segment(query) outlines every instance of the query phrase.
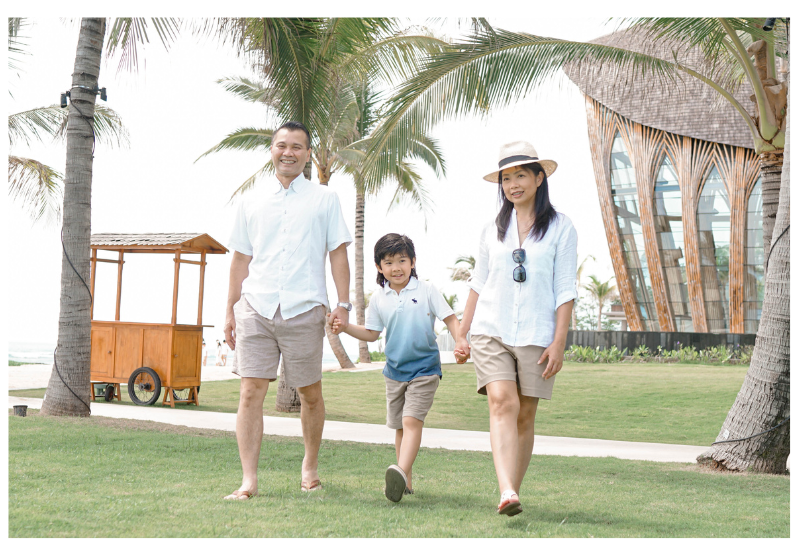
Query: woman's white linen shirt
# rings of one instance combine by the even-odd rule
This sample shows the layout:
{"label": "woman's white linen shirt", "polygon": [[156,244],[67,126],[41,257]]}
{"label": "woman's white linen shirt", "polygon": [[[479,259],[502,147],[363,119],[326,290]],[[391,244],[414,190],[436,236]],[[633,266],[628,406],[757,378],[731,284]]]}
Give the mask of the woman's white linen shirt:
{"label": "woman's white linen shirt", "polygon": [[577,232],[569,218],[560,212],[551,223],[545,236],[537,242],[528,236],[521,247],[526,251],[526,259],[522,264],[526,271],[526,281],[520,283],[513,281],[513,270],[519,265],[513,261],[512,252],[519,247],[516,210],[513,210],[504,242],[498,241],[496,225],[492,222],[485,226],[481,235],[476,266],[467,285],[479,295],[470,333],[498,337],[508,346],[548,346],[553,342],[556,323],[556,310],[560,305],[577,298],[576,280],[577,272]]}

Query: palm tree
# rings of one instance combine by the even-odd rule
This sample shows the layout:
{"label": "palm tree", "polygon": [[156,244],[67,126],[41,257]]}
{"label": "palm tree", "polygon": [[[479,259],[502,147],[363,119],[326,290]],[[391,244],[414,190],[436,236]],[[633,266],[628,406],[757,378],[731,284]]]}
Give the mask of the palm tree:
{"label": "palm tree", "polygon": [[[590,257],[594,262],[596,259],[593,255],[589,254],[583,259],[577,269],[576,280],[576,291],[580,290],[581,287],[583,287],[582,278],[586,262]],[[572,329],[576,331],[578,322],[577,319],[577,304],[574,303],[572,313]]]}
{"label": "palm tree", "polygon": [[[33,220],[60,221],[63,175],[55,169],[35,159],[9,154],[9,195],[27,211]],[[43,136],[48,136],[57,141],[63,141],[66,133],[67,112],[58,105],[45,106],[9,115],[9,148],[23,144],[28,145],[34,140],[43,141]],[[119,117],[112,109],[97,105],[93,116],[98,141],[112,145],[128,144],[128,134]],[[29,24],[25,18],[9,18],[8,31],[9,69],[18,75],[21,60],[15,57],[25,54],[25,44],[20,37],[20,31]]]}
{"label": "palm tree", "polygon": [[[355,244],[356,278],[355,306],[357,323],[364,324],[363,285],[363,249],[364,209],[366,195],[375,193],[391,180],[397,184],[396,197],[407,196],[424,208],[427,203],[420,177],[409,160],[420,159],[439,173],[444,169],[437,143],[421,134],[407,143],[402,154],[377,151],[372,170],[361,168],[366,148],[372,144],[369,132],[378,120],[379,97],[366,82],[375,79],[390,81],[398,76],[408,76],[419,61],[421,54],[443,46],[444,42],[425,35],[400,34],[391,19],[247,19],[236,21],[224,20],[218,25],[234,35],[242,50],[253,56],[254,63],[263,70],[264,82],[241,78],[228,78],[220,80],[227,90],[245,100],[265,104],[274,120],[292,119],[303,122],[314,136],[312,158],[322,185],[327,185],[334,173],[340,171],[353,176],[357,191]],[[245,127],[236,130],[201,156],[227,149],[265,151],[271,146],[272,128]],[[339,338],[326,328],[327,338],[342,368],[354,367]],[[237,189],[234,196],[246,191],[263,175],[272,172],[273,166],[269,161]],[[359,342],[360,361],[369,362],[367,343]],[[395,161],[389,165],[384,158]]]}
{"label": "palm tree", "polygon": [[602,329],[602,321],[603,307],[606,302],[615,295],[616,287],[611,284],[613,277],[604,282],[600,282],[598,278],[594,275],[589,275],[590,283],[586,285],[586,290],[594,297],[598,304],[598,312],[597,329],[598,331]]}
{"label": "palm tree", "polygon": [[[112,54],[119,49],[122,54],[121,66],[136,67],[136,44],[146,37],[147,21],[128,18],[107,21],[101,18],[83,18],[81,22],[71,89],[71,98],[66,129],[67,158],[64,180],[64,194],[62,240],[63,252],[61,280],[61,299],[58,341],[54,365],[41,410],[42,414],[68,416],[88,416],[90,391],[90,297],[87,281],[89,277],[91,198],[93,152],[96,130],[93,122],[99,73],[107,27],[111,28],[106,46],[107,53]],[[177,21],[169,19],[153,19],[152,24],[165,46],[173,38],[177,29]]]}
{"label": "palm tree", "polygon": [[[451,271],[451,280],[456,281],[467,281],[471,278],[476,262],[475,256],[467,255],[459,256],[454,263],[455,267],[450,267]],[[465,266],[459,266],[462,262]]]}
{"label": "palm tree", "polygon": [[766,280],[762,313],[750,365],[742,387],[719,432],[716,443],[697,458],[698,463],[718,469],[741,471],[750,470],[769,473],[786,473],[790,446],[790,428],[788,424],[790,412],[790,235],[789,231],[790,207],[790,143],[789,124],[787,115],[785,155],[783,166],[779,203],[772,242],[765,265]]}
{"label": "palm tree", "polygon": [[[633,31],[647,32],[652,40],[669,40],[677,44],[673,59],[662,59],[639,52],[593,43],[585,43],[497,30],[476,31],[465,40],[432,57],[424,69],[402,86],[391,100],[391,113],[375,135],[375,145],[401,151],[404,140],[412,133],[429,128],[443,118],[478,112],[485,115],[491,108],[511,105],[570,63],[586,62],[616,66],[634,77],[645,72],[657,74],[665,84],[681,76],[697,78],[714,89],[740,113],[753,137],[754,148],[760,157],[762,182],[764,249],[772,248],[772,234],[778,235],[773,218],[781,191],[781,177],[788,120],[787,84],[776,81],[777,57],[788,59],[789,20],[777,20],[773,31],[763,29],[765,18],[673,19],[675,18],[629,20]],[[752,358],[751,371],[756,365],[766,379],[762,390],[772,393],[764,397],[759,409],[742,412],[734,407],[728,416],[756,424],[764,414],[788,414],[788,398],[777,394],[789,380],[788,366],[781,363],[788,341],[789,321],[775,320],[779,309],[764,305],[761,321],[771,325],[768,329],[759,328],[756,344],[764,343],[763,358]],[[736,467],[758,467],[763,471],[784,472],[787,449],[768,453],[752,451]],[[751,118],[747,108],[733,98],[732,91],[745,80],[752,86],[757,115]],[[706,70],[682,64],[680,48],[700,47],[707,59]],[[789,262],[775,258],[772,278],[775,283],[789,273]],[[739,396],[751,395],[751,387],[745,382]],[[776,434],[788,439],[789,427],[784,425]],[[776,368],[778,373],[764,372]]]}

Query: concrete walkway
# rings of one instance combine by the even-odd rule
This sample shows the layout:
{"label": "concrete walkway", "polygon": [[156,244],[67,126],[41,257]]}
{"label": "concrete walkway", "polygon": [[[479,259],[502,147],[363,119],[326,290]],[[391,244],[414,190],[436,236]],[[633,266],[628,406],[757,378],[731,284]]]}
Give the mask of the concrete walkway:
{"label": "concrete walkway", "polygon": [[[694,463],[698,455],[709,447],[652,443],[645,443],[543,436],[536,436],[534,455],[547,455],[598,457],[610,456],[623,459]],[[156,407],[126,406],[112,403],[99,402],[91,404],[92,415],[99,416],[145,420],[197,428],[235,431],[236,414],[199,411],[190,411]],[[425,428],[422,439],[422,447],[491,452],[489,432]],[[382,425],[330,421],[326,421],[322,439],[394,445],[395,432]],[[301,437],[302,433],[299,418],[264,416],[264,434]],[[16,405],[26,405],[32,409],[39,409],[43,400],[36,398],[23,398],[9,396],[9,409]]]}

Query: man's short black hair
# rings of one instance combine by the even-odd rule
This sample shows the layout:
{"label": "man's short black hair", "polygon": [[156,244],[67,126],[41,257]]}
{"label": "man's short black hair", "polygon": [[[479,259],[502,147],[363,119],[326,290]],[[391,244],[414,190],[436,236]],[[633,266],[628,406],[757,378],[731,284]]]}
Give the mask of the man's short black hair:
{"label": "man's short black hair", "polygon": [[[376,265],[380,267],[382,261],[386,256],[400,255],[404,255],[412,260],[416,257],[413,243],[409,237],[394,233],[390,233],[380,238],[375,245],[374,254],[374,258]],[[387,281],[383,274],[379,271],[377,274],[377,283],[383,288]],[[412,267],[411,274],[414,278],[418,278],[415,267]]]}
{"label": "man's short black hair", "polygon": [[291,131],[295,131],[299,130],[304,132],[307,137],[307,149],[311,149],[311,136],[309,131],[303,123],[295,121],[288,121],[276,130],[273,134],[277,134],[281,129],[285,129]]}

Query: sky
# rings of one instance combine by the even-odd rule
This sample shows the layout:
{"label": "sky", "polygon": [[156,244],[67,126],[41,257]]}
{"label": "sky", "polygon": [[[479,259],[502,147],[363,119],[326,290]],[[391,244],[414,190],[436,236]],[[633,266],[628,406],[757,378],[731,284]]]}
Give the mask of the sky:
{"label": "sky", "polygon": [[[238,126],[266,126],[266,114],[262,106],[245,103],[225,92],[215,80],[226,76],[249,75],[247,65],[230,46],[186,32],[165,52],[158,40],[141,49],[138,72],[117,72],[117,59],[106,60],[101,67],[100,86],[108,88],[107,106],[117,111],[131,134],[129,148],[96,145],[92,198],[92,233],[199,232],[227,244],[235,208],[228,202],[235,189],[269,159],[266,153],[223,152],[196,159]],[[388,232],[404,233],[415,242],[419,277],[433,282],[444,294],[457,294],[456,310],[462,310],[469,291],[463,282],[450,282],[450,269],[460,255],[476,255],[480,229],[497,214],[497,186],[481,178],[496,169],[500,145],[520,139],[532,143],[541,157],[555,160],[560,165],[550,180],[550,198],[556,209],[570,217],[578,230],[578,261],[592,254],[586,274],[596,274],[602,281],[613,277],[591,161],[583,96],[573,83],[561,74],[515,105],[486,115],[444,121],[433,130],[446,160],[446,175],[437,179],[433,171],[420,167],[433,207],[425,216],[412,205],[400,205],[387,212],[393,191],[389,188],[366,201],[365,288],[368,293],[376,288],[371,258],[376,240]],[[56,342],[58,332],[61,256],[59,225],[33,224],[18,205],[5,199],[7,276],[8,323],[5,329],[10,342]],[[20,73],[9,75],[8,113],[56,103],[70,85],[79,23],[39,16],[27,30],[29,48]],[[171,313],[173,261],[169,256],[127,256],[123,274],[121,317],[122,321],[169,322]],[[506,17],[489,18],[498,28],[586,41],[614,30],[606,18]],[[212,326],[204,331],[206,341],[222,340],[231,253],[207,257],[203,323]],[[94,319],[113,319],[116,290],[116,265],[98,263]],[[178,323],[196,323],[199,267],[181,266]],[[64,172],[65,144],[47,142],[12,148],[9,153],[35,158]],[[337,192],[350,229],[354,234],[355,194],[351,178],[336,173],[328,186]],[[341,336],[351,358],[357,357],[357,341]],[[335,297],[334,285],[328,272],[328,295]],[[348,251],[352,270],[354,245]]]}

